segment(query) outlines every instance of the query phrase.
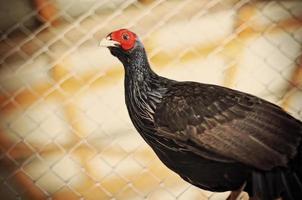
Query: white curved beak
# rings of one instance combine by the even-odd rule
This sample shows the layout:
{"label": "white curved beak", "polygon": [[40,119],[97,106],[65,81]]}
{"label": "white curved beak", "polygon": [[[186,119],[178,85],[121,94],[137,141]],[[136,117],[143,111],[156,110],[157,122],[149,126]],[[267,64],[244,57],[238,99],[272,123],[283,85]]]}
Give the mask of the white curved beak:
{"label": "white curved beak", "polygon": [[111,39],[109,36],[105,38],[100,41],[99,46],[102,47],[116,47],[120,45],[120,43],[116,41],[112,40]]}

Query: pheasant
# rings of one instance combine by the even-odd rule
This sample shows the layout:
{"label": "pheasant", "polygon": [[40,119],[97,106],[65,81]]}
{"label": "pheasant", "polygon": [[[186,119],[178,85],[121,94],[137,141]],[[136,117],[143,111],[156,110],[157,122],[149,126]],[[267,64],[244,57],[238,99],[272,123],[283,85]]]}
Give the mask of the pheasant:
{"label": "pheasant", "polygon": [[111,33],[101,41],[100,45],[109,49],[112,55],[118,58],[124,66],[125,74],[124,84],[125,90],[125,101],[131,121],[136,129],[162,162],[186,181],[202,189],[219,192],[226,191],[246,191],[251,198],[266,200],[281,198],[285,200],[295,200],[302,199],[302,123],[290,115],[278,106],[255,96],[221,86],[187,81],[181,82],[157,75],[151,68],[143,45],[136,34],[126,29],[120,29]]}

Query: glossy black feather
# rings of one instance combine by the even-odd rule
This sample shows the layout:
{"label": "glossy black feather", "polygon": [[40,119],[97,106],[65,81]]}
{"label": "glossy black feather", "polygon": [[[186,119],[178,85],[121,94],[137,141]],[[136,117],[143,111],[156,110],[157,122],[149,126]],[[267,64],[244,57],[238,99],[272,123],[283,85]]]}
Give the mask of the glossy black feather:
{"label": "glossy black feather", "polygon": [[[301,140],[301,123],[286,113],[282,109],[254,96],[233,90],[218,86],[187,82],[175,83],[169,87],[167,94],[163,98],[161,103],[155,111],[155,126],[161,136],[175,140],[179,143],[189,140],[198,145],[208,150],[226,158],[243,163],[261,170],[269,170],[278,166],[283,167],[287,166],[288,161],[296,155],[298,146]],[[272,120],[275,122],[267,122]]]}
{"label": "glossy black feather", "polygon": [[246,184],[245,190],[252,196],[262,199],[273,199],[281,196],[285,199],[302,199],[302,188],[300,183],[302,179],[302,152],[301,148],[302,128],[302,123],[289,115],[279,107],[257,97],[241,92],[219,86],[192,82],[179,82],[158,76],[150,68],[144,48],[141,42],[137,40],[134,48],[126,52],[118,47],[110,47],[110,52],[123,63],[125,70],[125,100],[129,115],[136,129],[165,165],[178,174],[185,180],[196,186],[207,190],[218,191],[236,190]]}

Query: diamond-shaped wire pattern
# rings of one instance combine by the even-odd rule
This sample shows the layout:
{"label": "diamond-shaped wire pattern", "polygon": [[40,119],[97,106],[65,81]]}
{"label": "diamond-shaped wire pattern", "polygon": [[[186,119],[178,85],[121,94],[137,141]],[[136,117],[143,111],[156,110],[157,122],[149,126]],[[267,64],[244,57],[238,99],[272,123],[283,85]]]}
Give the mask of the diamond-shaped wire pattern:
{"label": "diamond-shaped wire pattern", "polygon": [[125,27],[130,28],[138,34],[144,43],[152,65],[159,74],[179,80],[190,80],[223,85],[254,94],[278,104],[297,118],[302,119],[302,59],[301,55],[302,35],[302,4],[300,0],[285,1],[215,0],[87,0],[83,1],[63,0],[31,0],[0,3],[0,104],[1,108],[0,121],[0,197],[4,199],[157,199],[225,199],[229,193],[215,193],[201,190],[187,183],[163,165],[134,129],[129,119],[124,102],[123,79],[123,70],[120,63],[105,50],[98,47],[99,41],[113,30]]}

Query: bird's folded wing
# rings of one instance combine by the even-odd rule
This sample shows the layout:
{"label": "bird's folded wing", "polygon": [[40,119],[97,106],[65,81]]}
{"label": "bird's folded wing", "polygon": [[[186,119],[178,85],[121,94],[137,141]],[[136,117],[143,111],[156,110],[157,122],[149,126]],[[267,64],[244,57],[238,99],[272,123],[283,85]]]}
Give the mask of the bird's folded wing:
{"label": "bird's folded wing", "polygon": [[295,156],[301,137],[302,128],[301,123],[289,115],[280,108],[256,97],[233,90],[216,86],[211,86],[210,89],[204,88],[199,89],[195,87],[179,91],[182,86],[177,88],[168,95],[157,109],[155,113],[155,124],[158,134],[163,137],[173,140],[184,148],[208,159],[226,161],[240,162],[253,167],[263,170],[268,170],[277,166],[286,166],[290,158]]}

